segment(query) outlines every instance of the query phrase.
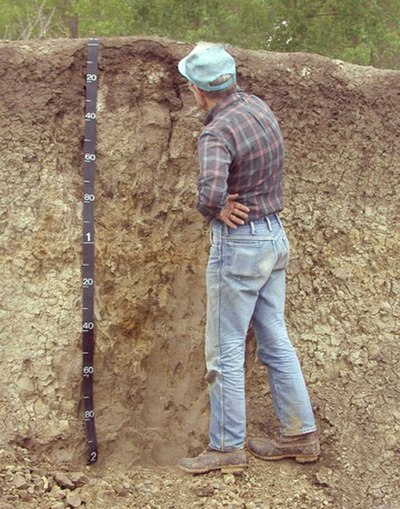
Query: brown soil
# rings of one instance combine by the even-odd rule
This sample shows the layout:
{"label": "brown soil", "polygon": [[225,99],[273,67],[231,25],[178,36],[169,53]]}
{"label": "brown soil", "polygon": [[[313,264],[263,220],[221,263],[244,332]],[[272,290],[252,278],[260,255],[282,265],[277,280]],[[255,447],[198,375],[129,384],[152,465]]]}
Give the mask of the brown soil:
{"label": "brown soil", "polygon": [[[84,506],[96,508],[219,508],[242,509],[288,508],[399,509],[399,269],[400,73],[353,66],[314,55],[253,52],[231,48],[237,59],[240,85],[268,101],[280,120],[287,146],[284,221],[291,241],[292,259],[288,276],[287,316],[290,333],[301,358],[321,432],[322,456],[317,464],[302,466],[290,461],[269,464],[251,458],[248,471],[241,477],[212,474],[195,478],[179,472],[174,466],[179,456],[198,453],[207,443],[208,403],[204,378],[203,337],[205,314],[204,270],[207,258],[208,229],[194,208],[197,170],[195,147],[202,117],[175,65],[190,47],[172,41],[138,38],[101,40],[96,191],[96,420],[101,451],[98,465],[85,467],[85,442],[80,401],[81,253],[81,207],[85,52],[86,40],[0,43],[0,177],[0,277],[2,282],[0,349],[0,412],[2,427],[0,454],[0,509],[19,507],[40,509]],[[277,429],[264,369],[256,360],[254,342],[250,332],[247,355],[248,433],[273,434]],[[69,473],[69,483],[60,473]]]}

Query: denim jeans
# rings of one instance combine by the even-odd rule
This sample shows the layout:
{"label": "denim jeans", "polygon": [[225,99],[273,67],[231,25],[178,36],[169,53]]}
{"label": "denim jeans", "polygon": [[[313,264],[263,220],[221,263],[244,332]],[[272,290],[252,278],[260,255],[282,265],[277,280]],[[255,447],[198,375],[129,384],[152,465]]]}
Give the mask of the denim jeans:
{"label": "denim jeans", "polygon": [[257,342],[257,354],[261,362],[268,367],[268,376],[275,410],[280,423],[280,433],[285,436],[298,435],[316,430],[313,412],[298,358],[288,336],[284,318],[285,296],[285,272],[289,257],[289,244],[278,215],[270,216],[232,229],[215,219],[211,225],[211,246],[206,276],[207,282],[206,365],[210,400],[210,448],[222,451],[241,449],[244,444],[246,429],[246,411],[244,373],[245,341],[250,322],[253,327]]}

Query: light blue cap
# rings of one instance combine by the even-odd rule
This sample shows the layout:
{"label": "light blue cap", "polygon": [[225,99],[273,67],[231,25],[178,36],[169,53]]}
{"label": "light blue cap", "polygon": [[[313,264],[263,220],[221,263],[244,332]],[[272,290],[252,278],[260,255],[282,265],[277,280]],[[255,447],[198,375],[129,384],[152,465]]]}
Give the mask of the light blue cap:
{"label": "light blue cap", "polygon": [[[202,90],[208,92],[223,90],[233,85],[236,81],[236,66],[233,58],[224,48],[222,44],[199,43],[192,51],[192,52],[180,61],[178,65],[179,72],[189,81]],[[221,84],[212,86],[213,82],[223,75],[231,75],[231,78]]]}

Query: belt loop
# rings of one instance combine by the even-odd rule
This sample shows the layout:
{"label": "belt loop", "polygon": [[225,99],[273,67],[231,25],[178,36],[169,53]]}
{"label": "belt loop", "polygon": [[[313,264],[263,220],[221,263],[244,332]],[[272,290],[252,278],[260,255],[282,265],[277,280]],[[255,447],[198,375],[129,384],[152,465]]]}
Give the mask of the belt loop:
{"label": "belt loop", "polygon": [[224,222],[224,235],[227,236],[229,235],[229,231],[228,227]]}
{"label": "belt loop", "polygon": [[253,221],[251,221],[249,222],[251,230],[251,235],[255,235],[255,226]]}
{"label": "belt loop", "polygon": [[266,217],[265,218],[266,222],[268,226],[268,228],[271,234],[272,232],[272,227],[271,222],[268,216]]}
{"label": "belt loop", "polygon": [[283,225],[281,220],[278,214],[276,213],[275,215],[279,224],[282,229],[283,229]]}

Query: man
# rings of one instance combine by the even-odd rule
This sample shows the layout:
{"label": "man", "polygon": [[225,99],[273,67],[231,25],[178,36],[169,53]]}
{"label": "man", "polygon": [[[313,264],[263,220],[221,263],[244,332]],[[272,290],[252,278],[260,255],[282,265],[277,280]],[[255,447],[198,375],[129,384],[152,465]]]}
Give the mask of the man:
{"label": "man", "polygon": [[279,125],[269,106],[259,98],[247,94],[237,87],[235,61],[222,45],[200,43],[190,54],[179,62],[179,71],[188,81],[198,105],[207,113],[198,142],[199,166],[197,210],[211,222],[212,238],[206,277],[207,287],[206,362],[210,401],[210,441],[207,450],[194,458],[184,458],[179,461],[179,467],[190,473],[205,473],[212,470],[241,471],[247,464],[244,447],[246,426],[244,380],[245,335],[251,322],[257,341],[257,351],[260,361],[267,366],[274,407],[280,423],[279,439],[254,438],[247,441],[247,448],[254,456],[267,460],[293,458],[301,463],[318,460],[319,444],[312,407],[296,353],[288,337],[284,317],[285,293],[285,270],[288,264],[289,244],[278,214],[283,209],[282,190],[284,147]]}

